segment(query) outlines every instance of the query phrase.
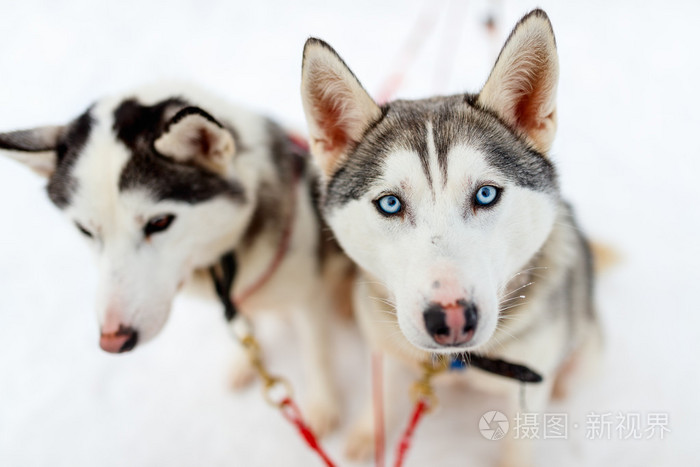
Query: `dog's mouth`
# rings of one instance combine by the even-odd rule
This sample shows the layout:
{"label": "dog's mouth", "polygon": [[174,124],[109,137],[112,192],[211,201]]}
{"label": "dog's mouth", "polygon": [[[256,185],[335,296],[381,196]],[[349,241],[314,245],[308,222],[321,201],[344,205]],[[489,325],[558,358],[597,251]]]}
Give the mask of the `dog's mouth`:
{"label": "dog's mouth", "polygon": [[437,344],[441,347],[448,348],[464,348],[466,343],[467,348],[469,343],[473,337],[475,332],[472,328],[465,333],[464,338],[465,342],[456,342],[457,337],[456,337],[454,332],[448,332],[438,335],[433,336],[433,338]]}
{"label": "dog's mouth", "polygon": [[457,355],[472,351],[480,347],[483,342],[478,342],[474,340],[476,330],[468,330],[463,341],[455,341],[453,336],[447,335],[432,336],[425,331],[425,329],[419,330],[417,329],[408,333],[401,331],[405,339],[413,346],[422,350],[441,355]]}
{"label": "dog's mouth", "polygon": [[437,343],[429,345],[422,345],[416,346],[435,353],[444,355],[445,354],[457,355],[462,354],[466,352],[471,351],[478,347],[478,345],[468,344],[470,343],[462,344],[442,344]]}

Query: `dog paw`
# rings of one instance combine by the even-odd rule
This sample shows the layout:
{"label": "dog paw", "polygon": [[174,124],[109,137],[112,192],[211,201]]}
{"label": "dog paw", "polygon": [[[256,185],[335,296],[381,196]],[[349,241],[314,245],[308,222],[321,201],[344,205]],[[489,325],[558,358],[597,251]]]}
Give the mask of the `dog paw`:
{"label": "dog paw", "polygon": [[254,368],[248,360],[236,359],[230,371],[229,382],[231,389],[236,390],[240,390],[250,385],[253,381],[256,375]]}
{"label": "dog paw", "polygon": [[340,409],[338,403],[331,401],[322,402],[318,400],[307,405],[307,421],[309,426],[316,436],[320,438],[332,432],[338,426],[340,419]]}
{"label": "dog paw", "polygon": [[366,461],[370,459],[374,452],[374,430],[362,424],[353,428],[347,440],[345,448],[345,457],[352,461]]}

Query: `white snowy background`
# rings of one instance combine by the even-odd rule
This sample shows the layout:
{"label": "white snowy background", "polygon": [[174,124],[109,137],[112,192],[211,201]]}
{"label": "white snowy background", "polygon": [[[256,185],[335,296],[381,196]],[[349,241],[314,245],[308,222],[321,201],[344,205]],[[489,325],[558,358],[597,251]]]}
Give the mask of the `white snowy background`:
{"label": "white snowy background", "polygon": [[[440,22],[409,70],[399,98],[479,90],[501,44],[519,17],[538,4],[549,13],[556,33],[561,63],[558,135],[553,150],[566,196],[573,202],[586,232],[618,250],[623,262],[600,278],[597,296],[608,342],[601,378],[586,384],[567,402],[553,405],[551,411],[569,413],[569,441],[543,440],[537,444],[538,465],[698,466],[700,411],[698,284],[699,119],[698,76],[700,2],[614,1],[563,2],[522,0],[435,2]],[[95,270],[85,242],[45,197],[43,180],[15,162],[0,158],[0,466],[309,466],[320,465],[281,416],[262,402],[257,385],[234,395],[226,386],[232,346],[217,302],[179,296],[167,326],[157,339],[131,353],[115,356],[100,351],[94,310]],[[378,92],[418,16],[425,13],[424,1],[226,1],[155,2],[124,0],[110,2],[53,0],[12,2],[0,2],[0,131],[68,121],[100,96],[161,79],[183,79],[200,83],[226,98],[265,112],[292,128],[305,129],[298,91],[302,45],[310,34],[326,39],[338,50],[371,92]],[[407,465],[492,466],[502,445],[481,438],[477,428],[479,416],[503,402],[456,386],[439,388],[441,408],[421,424]],[[335,373],[343,389],[345,419],[339,431],[324,441],[334,458],[342,461],[342,447],[351,417],[358,411],[369,388],[368,355],[353,324],[340,322],[334,330]],[[668,413],[670,433],[650,440],[622,440],[612,431],[610,440],[585,438],[588,413],[633,413]],[[259,327],[271,369],[288,375],[303,394],[297,340],[288,324],[269,317]],[[499,28],[495,42],[486,33],[482,23],[495,4]],[[407,395],[395,396],[408,411]]]}

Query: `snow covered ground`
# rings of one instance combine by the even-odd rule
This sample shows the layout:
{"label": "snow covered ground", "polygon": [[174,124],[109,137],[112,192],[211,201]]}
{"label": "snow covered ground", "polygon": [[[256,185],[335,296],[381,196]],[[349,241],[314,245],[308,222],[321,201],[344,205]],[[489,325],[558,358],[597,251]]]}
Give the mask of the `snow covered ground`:
{"label": "snow covered ground", "polygon": [[[606,359],[601,378],[551,410],[569,414],[569,440],[542,440],[538,445],[538,465],[695,465],[699,462],[700,382],[697,363],[700,321],[697,295],[699,169],[697,93],[700,3],[644,1],[539,2],[502,0],[497,45],[490,41],[482,25],[489,3],[465,0],[461,3],[432,2],[448,13],[411,68],[399,95],[406,98],[478,89],[486,77],[498,47],[518,18],[532,7],[543,6],[553,20],[561,61],[559,100],[560,127],[553,153],[561,172],[564,190],[591,236],[615,246],[624,260],[599,280],[598,299],[608,338]],[[90,255],[81,238],[44,196],[43,181],[17,163],[0,158],[0,466],[296,466],[319,465],[283,419],[262,401],[257,386],[236,395],[227,390],[231,345],[217,303],[184,296],[178,299],[168,325],[157,339],[129,354],[114,356],[100,351],[93,309],[96,280]],[[336,47],[370,91],[378,91],[412,25],[425,6],[422,0],[383,2],[256,1],[151,2],[126,0],[116,2],[30,0],[0,4],[0,131],[63,122],[79,113],[96,97],[146,82],[170,77],[196,81],[226,97],[262,111],[297,129],[305,128],[298,92],[302,44],[309,35],[321,36]],[[502,401],[449,386],[439,391],[443,407],[420,426],[408,465],[492,466],[501,446],[481,437],[476,426],[480,415],[501,405]],[[356,330],[348,323],[339,323],[335,332],[336,373],[343,387],[345,423],[326,443],[335,459],[339,460],[350,417],[358,411],[368,387],[368,357]],[[609,439],[587,439],[586,419],[606,412],[630,414],[668,414],[671,433],[648,440],[620,439],[613,430]],[[288,334],[288,326],[271,318],[263,322],[260,331],[271,368],[289,376],[303,393],[295,336]]]}

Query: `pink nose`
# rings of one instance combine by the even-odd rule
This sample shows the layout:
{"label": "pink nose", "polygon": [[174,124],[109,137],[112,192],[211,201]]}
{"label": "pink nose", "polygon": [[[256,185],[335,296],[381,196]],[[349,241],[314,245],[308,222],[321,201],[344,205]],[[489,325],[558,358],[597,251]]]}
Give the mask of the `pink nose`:
{"label": "pink nose", "polygon": [[115,333],[102,333],[100,337],[100,346],[104,351],[112,353],[118,353],[130,351],[135,347],[138,339],[138,334],[133,328],[120,326],[118,331]]}
{"label": "pink nose", "polygon": [[452,346],[464,344],[471,340],[475,332],[478,319],[478,313],[476,305],[472,302],[467,303],[465,300],[459,300],[457,303],[446,307],[436,303],[431,304],[424,312],[424,320],[427,331],[436,343],[445,346]]}

